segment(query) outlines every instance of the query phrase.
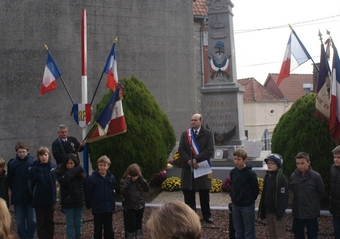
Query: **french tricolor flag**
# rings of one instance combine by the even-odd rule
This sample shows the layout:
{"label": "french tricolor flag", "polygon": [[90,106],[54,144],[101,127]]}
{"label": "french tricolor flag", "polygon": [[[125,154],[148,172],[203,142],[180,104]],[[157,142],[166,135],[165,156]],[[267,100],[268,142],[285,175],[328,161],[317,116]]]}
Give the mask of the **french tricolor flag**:
{"label": "french tricolor flag", "polygon": [[48,54],[45,67],[42,84],[40,92],[40,96],[48,92],[56,89],[56,79],[59,78],[62,73],[61,73],[52,56],[48,50],[47,49],[47,54]]}
{"label": "french tricolor flag", "polygon": [[333,45],[334,52],[333,55],[333,61],[332,78],[332,82],[331,87],[332,85],[331,93],[330,114],[330,118],[329,129],[331,137],[335,143],[337,145],[338,145],[340,134],[340,62],[338,52],[335,46]]}
{"label": "french tricolor flag", "polygon": [[290,72],[292,71],[300,65],[312,58],[311,57],[304,46],[300,40],[297,36],[294,30],[292,30],[292,31],[289,38],[286,50],[281,68],[277,82],[277,86],[281,83],[283,79],[288,77],[290,76]]}
{"label": "french tricolor flag", "polygon": [[106,86],[113,91],[115,91],[115,87],[118,82],[117,64],[116,57],[115,47],[115,43],[113,43],[112,48],[109,55],[104,68],[103,72],[107,73],[107,79]]}

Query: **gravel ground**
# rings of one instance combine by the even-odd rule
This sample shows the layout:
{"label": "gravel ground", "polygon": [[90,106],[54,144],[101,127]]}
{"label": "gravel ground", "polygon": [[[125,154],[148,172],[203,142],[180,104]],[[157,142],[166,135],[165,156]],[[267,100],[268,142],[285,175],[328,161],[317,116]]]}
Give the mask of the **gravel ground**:
{"label": "gravel ground", "polygon": [[[228,210],[226,210],[229,200],[229,194],[224,192],[211,194],[212,217],[214,220],[214,224],[209,224],[202,220],[202,230],[203,238],[211,239],[216,238],[229,238],[229,219]],[[176,200],[183,201],[183,196],[181,192],[162,192],[158,189],[153,188],[150,193],[145,195],[146,200],[148,204],[145,210],[144,219],[143,223],[145,223],[156,206],[165,202]],[[115,239],[124,239],[124,230],[122,209],[119,202],[120,198],[117,196],[117,203],[116,212],[113,217],[113,226],[115,234]],[[55,239],[62,239],[66,238],[65,233],[65,216],[61,211],[59,205],[56,205],[55,220]],[[321,216],[319,219],[319,239],[333,238],[332,234],[333,232],[331,216]],[[92,238],[93,230],[93,226],[91,210],[84,209],[83,220],[83,239],[88,239]],[[255,224],[257,239],[263,239],[268,238],[267,233],[266,222],[256,219]],[[291,214],[287,213],[284,218],[286,226],[286,238],[293,238],[293,235],[291,231],[292,219]],[[144,226],[143,231],[143,239],[151,238]],[[12,229],[13,235],[17,238],[15,225],[13,221]],[[198,208],[197,212],[200,216],[202,218],[200,210]],[[199,200],[196,201],[199,208]],[[13,207],[9,208],[13,213]]]}

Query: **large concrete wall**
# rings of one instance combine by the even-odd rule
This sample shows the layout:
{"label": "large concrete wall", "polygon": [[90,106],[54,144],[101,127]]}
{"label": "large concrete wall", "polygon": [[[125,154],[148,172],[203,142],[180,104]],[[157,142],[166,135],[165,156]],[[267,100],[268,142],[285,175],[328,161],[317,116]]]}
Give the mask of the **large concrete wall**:
{"label": "large concrete wall", "polygon": [[[174,128],[178,141],[181,132],[189,126],[190,118],[196,107],[194,65],[192,0],[135,0],[87,1],[53,0],[49,1],[37,0],[4,0],[0,4],[0,156],[7,160],[15,155],[14,147],[17,141],[22,140],[28,143],[34,156],[38,146],[43,145],[50,147],[57,134],[57,126],[62,123],[67,124],[71,135],[81,139],[81,130],[70,115],[72,104],[61,81],[57,80],[57,89],[40,97],[39,94],[46,57],[46,52],[43,46],[47,44],[76,103],[81,103],[81,74],[80,31],[81,13],[83,8],[87,10],[88,72],[88,98],[90,102],[114,38],[118,35],[117,52],[119,78],[128,77],[134,74],[144,82],[168,116]],[[103,78],[93,105],[93,109],[103,95],[108,91]]]}

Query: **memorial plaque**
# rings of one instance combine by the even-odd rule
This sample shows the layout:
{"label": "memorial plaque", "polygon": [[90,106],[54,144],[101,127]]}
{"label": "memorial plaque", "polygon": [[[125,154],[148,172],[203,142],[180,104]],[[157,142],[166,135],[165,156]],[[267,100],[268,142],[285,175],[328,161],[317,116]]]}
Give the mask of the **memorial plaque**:
{"label": "memorial plaque", "polygon": [[263,146],[263,142],[257,142],[249,141],[245,141],[244,143],[244,147],[247,152],[248,158],[258,158],[260,157]]}

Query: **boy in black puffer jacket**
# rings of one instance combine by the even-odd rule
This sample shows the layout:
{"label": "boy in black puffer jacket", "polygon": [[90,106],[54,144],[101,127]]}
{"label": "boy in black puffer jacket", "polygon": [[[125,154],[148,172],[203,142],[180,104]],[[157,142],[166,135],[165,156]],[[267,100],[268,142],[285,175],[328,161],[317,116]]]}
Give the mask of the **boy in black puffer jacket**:
{"label": "boy in black puffer jacket", "polygon": [[97,168],[87,180],[85,186],[85,204],[88,209],[92,208],[93,219],[94,225],[94,239],[102,239],[102,228],[104,228],[104,239],[114,239],[114,234],[112,224],[112,216],[115,209],[115,178],[109,169],[111,163],[110,159],[106,156],[101,156],[97,161]]}

